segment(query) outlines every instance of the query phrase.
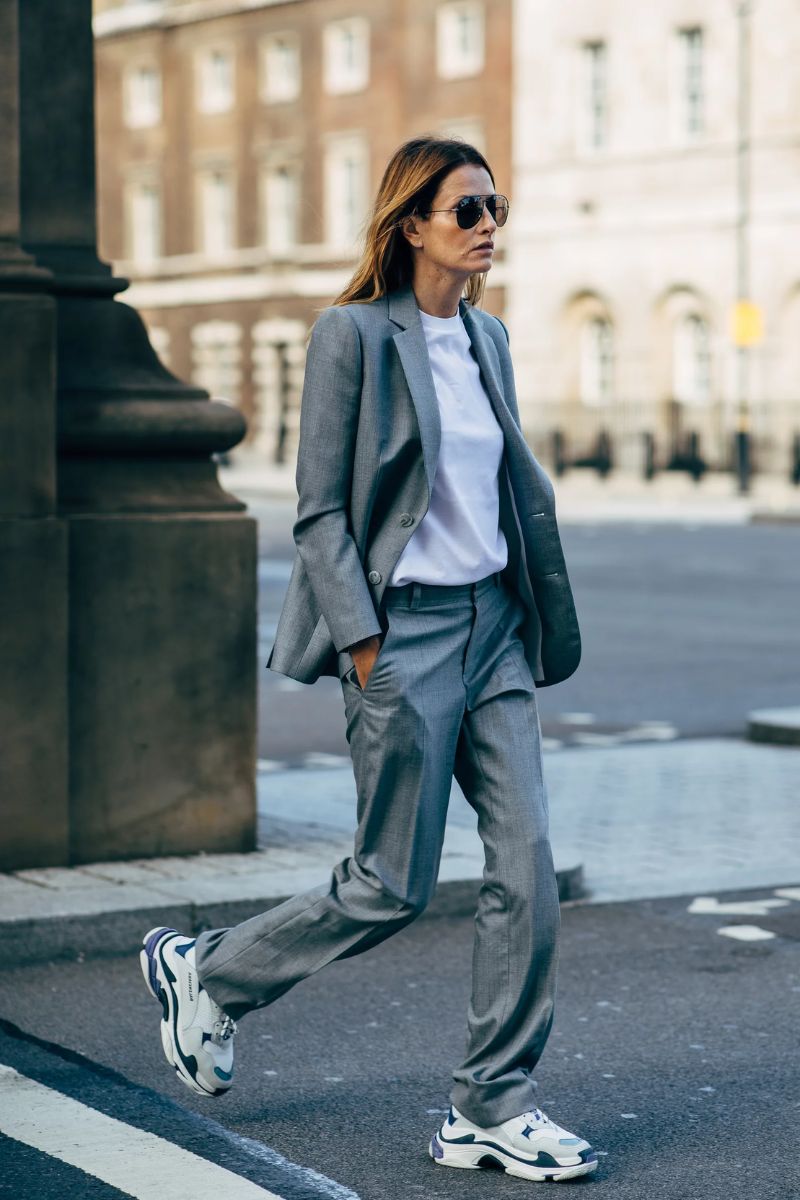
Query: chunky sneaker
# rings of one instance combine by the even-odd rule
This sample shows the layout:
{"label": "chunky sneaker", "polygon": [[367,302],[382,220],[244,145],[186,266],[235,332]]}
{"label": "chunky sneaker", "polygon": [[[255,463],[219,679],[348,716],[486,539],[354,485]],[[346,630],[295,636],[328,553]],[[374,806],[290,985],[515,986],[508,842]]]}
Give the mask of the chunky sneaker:
{"label": "chunky sneaker", "polygon": [[173,929],[161,927],[150,931],[143,940],[140,962],[149,991],[162,1004],[161,1038],[166,1057],[186,1086],[200,1095],[220,1096],[231,1087],[233,1073],[233,1036],[237,1030],[236,1024],[212,999],[198,979],[195,957],[195,940],[181,935]]}
{"label": "chunky sneaker", "polygon": [[534,1181],[562,1180],[593,1172],[597,1166],[597,1156],[588,1142],[572,1134],[552,1121],[538,1108],[514,1117],[496,1126],[482,1128],[470,1121],[451,1106],[449,1113],[439,1132],[431,1139],[429,1153],[437,1164],[471,1169],[500,1166],[510,1175]]}

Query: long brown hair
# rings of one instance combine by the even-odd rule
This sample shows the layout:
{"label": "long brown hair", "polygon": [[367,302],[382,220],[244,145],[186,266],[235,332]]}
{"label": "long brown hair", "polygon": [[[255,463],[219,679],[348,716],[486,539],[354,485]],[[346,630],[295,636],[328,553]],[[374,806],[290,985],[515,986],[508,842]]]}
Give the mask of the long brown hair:
{"label": "long brown hair", "polygon": [[[368,219],[361,258],[351,279],[332,304],[339,305],[355,301],[370,302],[410,282],[413,275],[411,247],[399,228],[403,219],[417,212],[426,212],[430,207],[442,181],[451,170],[462,164],[478,165],[486,169],[495,185],[493,174],[484,156],[473,146],[460,138],[424,135],[406,141],[395,150],[386,167]],[[485,272],[474,272],[466,282],[465,297],[472,305],[482,300],[486,279]]]}

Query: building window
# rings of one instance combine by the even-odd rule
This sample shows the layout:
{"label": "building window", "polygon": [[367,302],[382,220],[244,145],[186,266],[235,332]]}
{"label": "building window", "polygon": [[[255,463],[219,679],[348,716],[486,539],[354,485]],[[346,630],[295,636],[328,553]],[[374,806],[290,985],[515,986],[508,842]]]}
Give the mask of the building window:
{"label": "building window", "polygon": [[303,380],[305,367],[307,331],[302,322],[271,317],[252,326],[252,346],[254,405],[254,418],[249,424],[252,448],[274,463],[296,462]]}
{"label": "building window", "polygon": [[162,115],[162,97],[161,74],[157,67],[151,64],[140,64],[126,72],[124,80],[124,119],[128,128],[142,128],[155,126],[160,123]]}
{"label": "building window", "polygon": [[329,23],[323,29],[323,74],[325,91],[332,94],[345,93],[363,90],[367,86],[369,78],[369,24],[365,18],[356,17]]}
{"label": "building window", "polygon": [[583,403],[590,406],[600,406],[606,404],[612,399],[613,385],[613,330],[610,320],[602,317],[594,317],[584,322],[581,329],[580,360],[580,397]]}
{"label": "building window", "polygon": [[697,314],[687,314],[675,325],[673,348],[673,392],[675,401],[688,405],[704,405],[709,402],[711,394],[711,366],[709,330],[707,322]]}
{"label": "building window", "polygon": [[703,44],[703,30],[699,27],[677,30],[673,93],[673,128],[679,141],[693,141],[704,133]]}
{"label": "building window", "polygon": [[234,63],[233,56],[229,51],[213,47],[200,53],[197,60],[196,76],[197,94],[197,107],[202,113],[217,113],[230,110],[234,103]]}
{"label": "building window", "polygon": [[296,246],[298,238],[299,192],[298,170],[286,164],[267,165],[262,174],[262,200],[264,243],[271,254],[280,255],[289,252]]}
{"label": "building window", "polygon": [[483,4],[472,0],[459,0],[459,2],[448,3],[438,6],[436,17],[437,72],[441,78],[450,79],[471,76],[483,71],[485,44]]}
{"label": "building window", "polygon": [[150,181],[139,181],[131,184],[128,189],[128,258],[138,265],[145,266],[152,263],[162,255],[161,193],[158,185]]}
{"label": "building window", "polygon": [[233,179],[231,173],[226,170],[216,169],[202,172],[199,183],[199,207],[200,247],[203,252],[209,255],[225,254],[234,248],[235,211]]}
{"label": "building window", "polygon": [[585,42],[581,49],[581,83],[579,97],[579,140],[582,148],[588,150],[597,150],[606,146],[608,138],[607,45],[602,41]]}
{"label": "building window", "polygon": [[349,254],[355,252],[355,244],[366,214],[367,198],[367,151],[365,139],[357,135],[331,138],[325,151],[325,218],[326,240],[332,246],[343,249]]}
{"label": "building window", "polygon": [[242,368],[242,328],[237,322],[215,320],[198,324],[191,330],[192,356],[192,381],[209,392],[211,397],[238,406],[241,396]]}
{"label": "building window", "polygon": [[262,42],[260,59],[261,71],[260,95],[263,101],[269,103],[291,101],[299,96],[301,88],[301,65],[299,40],[294,33],[280,33],[271,35]]}

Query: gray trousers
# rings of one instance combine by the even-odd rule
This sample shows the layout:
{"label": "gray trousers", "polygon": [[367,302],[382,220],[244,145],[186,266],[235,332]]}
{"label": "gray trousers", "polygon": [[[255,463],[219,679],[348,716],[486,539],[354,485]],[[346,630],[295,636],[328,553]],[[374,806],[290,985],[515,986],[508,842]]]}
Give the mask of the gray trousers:
{"label": "gray trousers", "polygon": [[485,870],[476,913],[466,1057],[453,1074],[452,1102],[470,1119],[483,1126],[496,1124],[534,1107],[537,1084],[530,1075],[542,1053],[553,1020],[560,922],[559,897],[550,843],[536,691],[517,631],[525,612],[521,601],[496,573],[472,585],[411,584],[384,590],[387,632],[365,687],[361,688],[353,666],[342,678],[348,738],[357,788],[358,822],[353,853],[335,866],[328,881],[234,927],[201,933],[196,948],[198,975],[214,1000],[234,1018],[270,1003],[328,963],[362,953],[404,927],[423,911],[435,891],[453,774],[476,814],[485,852]]}

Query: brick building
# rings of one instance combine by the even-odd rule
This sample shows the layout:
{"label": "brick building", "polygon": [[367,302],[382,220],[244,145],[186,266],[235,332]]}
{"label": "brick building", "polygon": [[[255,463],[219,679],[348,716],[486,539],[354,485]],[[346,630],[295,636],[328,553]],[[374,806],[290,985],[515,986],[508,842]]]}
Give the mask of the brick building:
{"label": "brick building", "polygon": [[[391,153],[401,141],[424,132],[459,134],[485,152],[501,192],[511,196],[511,0],[142,0],[95,0],[100,253],[132,284],[121,298],[140,309],[158,353],[174,373],[241,407],[249,422],[248,447],[270,459],[293,460],[307,332],[318,310],[331,302],[352,273],[366,211]],[[512,216],[488,277],[484,305],[491,312],[504,313],[506,264],[503,245]]]}

